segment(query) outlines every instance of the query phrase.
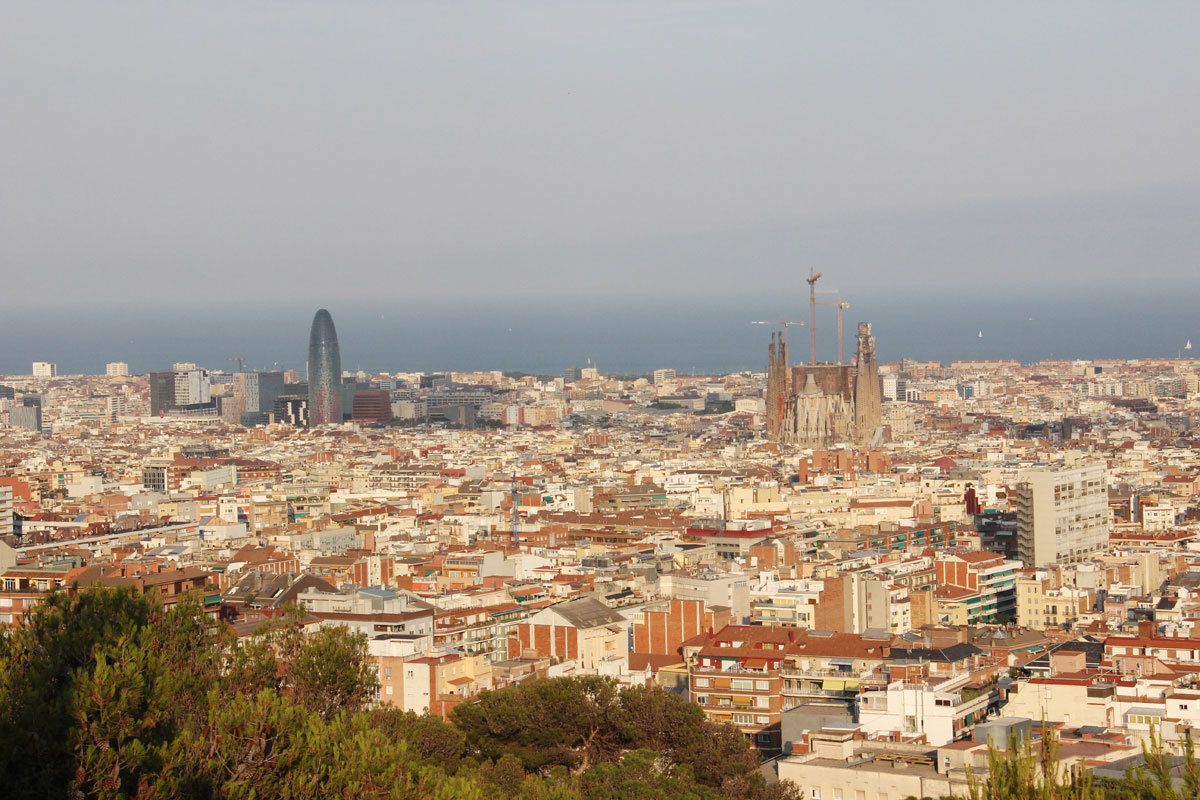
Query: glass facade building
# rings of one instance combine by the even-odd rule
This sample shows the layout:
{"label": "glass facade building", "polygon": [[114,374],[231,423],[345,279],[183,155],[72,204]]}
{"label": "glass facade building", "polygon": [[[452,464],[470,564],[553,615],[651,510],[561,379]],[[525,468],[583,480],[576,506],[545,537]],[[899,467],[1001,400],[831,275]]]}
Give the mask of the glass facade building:
{"label": "glass facade building", "polygon": [[310,334],[308,358],[308,422],[312,426],[342,423],[342,373],[339,349],[336,332],[331,316],[327,310],[321,308],[314,317]]}

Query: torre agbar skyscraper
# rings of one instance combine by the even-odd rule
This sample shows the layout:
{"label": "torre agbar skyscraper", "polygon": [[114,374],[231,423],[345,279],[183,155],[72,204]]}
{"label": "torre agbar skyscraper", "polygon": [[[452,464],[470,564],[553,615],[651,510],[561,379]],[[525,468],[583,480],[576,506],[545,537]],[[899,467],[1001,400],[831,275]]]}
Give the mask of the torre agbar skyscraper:
{"label": "torre agbar skyscraper", "polygon": [[342,423],[341,395],[342,371],[336,331],[330,313],[325,309],[319,309],[314,317],[310,334],[308,357],[308,370],[309,392],[308,404],[309,424],[315,426]]}

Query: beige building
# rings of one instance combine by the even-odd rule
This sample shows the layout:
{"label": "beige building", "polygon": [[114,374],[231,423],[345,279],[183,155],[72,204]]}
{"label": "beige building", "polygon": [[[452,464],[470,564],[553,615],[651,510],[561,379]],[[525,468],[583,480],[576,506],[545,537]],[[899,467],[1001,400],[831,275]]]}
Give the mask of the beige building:
{"label": "beige building", "polygon": [[1021,559],[1029,566],[1042,566],[1053,563],[1073,563],[1107,547],[1109,530],[1105,466],[1101,464],[1087,464],[1057,469],[1048,468],[1024,470],[1019,473],[1017,486],[1018,550]]}
{"label": "beige building", "polygon": [[403,710],[444,716],[453,705],[475,696],[481,691],[491,688],[491,667],[484,655],[473,656],[434,648],[431,652],[402,657],[385,654],[374,657],[379,669],[380,690],[379,703],[396,706]]}
{"label": "beige building", "polygon": [[1052,582],[1045,574],[1017,578],[1016,583],[1016,621],[1018,625],[1041,630],[1051,627],[1064,627],[1074,624],[1093,608],[1094,596],[1092,592],[1074,587],[1052,588]]}

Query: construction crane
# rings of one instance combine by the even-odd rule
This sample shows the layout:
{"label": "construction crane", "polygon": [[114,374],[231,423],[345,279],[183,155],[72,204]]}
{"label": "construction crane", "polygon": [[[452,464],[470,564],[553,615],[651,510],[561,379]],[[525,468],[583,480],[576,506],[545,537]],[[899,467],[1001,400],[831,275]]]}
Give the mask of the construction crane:
{"label": "construction crane", "polygon": [[810,287],[810,318],[809,322],[811,357],[811,364],[816,365],[817,359],[816,319],[815,314],[817,301],[815,296],[816,292],[815,287],[817,280],[821,277],[823,273],[814,273],[810,267],[810,275],[806,280]]}
{"label": "construction crane", "polygon": [[798,325],[803,327],[806,323],[803,321],[752,321],[751,324],[764,325],[779,325],[783,326],[785,337],[785,351],[789,352],[788,358],[790,359],[789,329],[791,325]]}
{"label": "construction crane", "polygon": [[246,358],[238,356],[240,357],[231,357],[226,360],[232,361],[236,361],[238,364],[238,372],[245,372],[244,366]]}
{"label": "construction crane", "polygon": [[837,302],[821,301],[817,301],[816,305],[832,306],[837,308],[838,316],[838,364],[844,364],[843,323],[843,314],[844,310],[850,308],[850,304],[844,301],[839,294]]}

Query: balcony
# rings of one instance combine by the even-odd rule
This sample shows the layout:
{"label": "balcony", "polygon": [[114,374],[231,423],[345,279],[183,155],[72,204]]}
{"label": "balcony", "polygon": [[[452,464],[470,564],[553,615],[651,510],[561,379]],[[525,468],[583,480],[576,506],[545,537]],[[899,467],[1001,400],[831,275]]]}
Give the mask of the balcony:
{"label": "balcony", "polygon": [[803,670],[784,668],[779,673],[786,678],[803,678],[816,679],[835,678],[865,681],[875,679],[886,681],[886,675],[872,670],[858,671],[860,672],[842,670],[820,669]]}
{"label": "balcony", "polygon": [[745,675],[755,676],[761,679],[768,679],[776,676],[781,672],[776,669],[748,669],[739,664],[727,668],[703,667],[696,665],[690,667],[690,674],[698,676],[712,676]]}

